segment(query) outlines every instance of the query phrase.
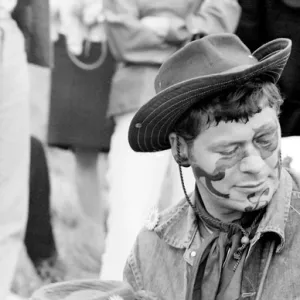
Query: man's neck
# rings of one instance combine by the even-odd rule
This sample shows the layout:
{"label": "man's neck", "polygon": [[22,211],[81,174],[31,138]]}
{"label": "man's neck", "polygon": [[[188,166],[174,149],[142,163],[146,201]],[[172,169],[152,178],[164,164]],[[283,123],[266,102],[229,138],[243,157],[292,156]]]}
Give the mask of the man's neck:
{"label": "man's neck", "polygon": [[[212,202],[212,197],[213,197],[207,190],[207,189],[202,186],[197,184],[198,191],[201,196],[205,208],[210,215],[219,220],[225,223],[229,223],[239,219],[243,216],[243,212],[234,210],[226,209],[225,208],[221,206],[221,201],[223,200],[218,197],[217,201]],[[217,206],[218,203],[220,203],[220,206]],[[228,199],[224,199],[225,202]]]}

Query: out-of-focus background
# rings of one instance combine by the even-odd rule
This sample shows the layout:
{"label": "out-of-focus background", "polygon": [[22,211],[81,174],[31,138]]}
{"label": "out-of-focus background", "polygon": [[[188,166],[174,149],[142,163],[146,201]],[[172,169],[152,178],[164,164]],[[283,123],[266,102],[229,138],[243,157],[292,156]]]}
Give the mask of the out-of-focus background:
{"label": "out-of-focus background", "polygon": [[[155,95],[154,81],[161,65],[167,58],[189,42],[214,33],[235,33],[252,52],[262,45],[276,38],[287,37],[294,41],[291,56],[278,84],[284,99],[280,121],[284,141],[282,145],[283,156],[290,155],[293,159],[290,165],[300,171],[300,106],[299,102],[300,42],[299,35],[300,1],[282,0],[161,0],[163,9],[157,7],[157,1],[105,0],[0,0],[0,125],[6,121],[5,126],[0,127],[0,150],[0,161],[7,169],[0,165],[0,196],[4,195],[0,212],[0,242],[10,247],[15,242],[23,245],[16,269],[14,270],[17,246],[9,260],[10,269],[14,274],[11,290],[14,294],[26,298],[30,297],[33,291],[46,284],[65,280],[95,278],[120,280],[125,262],[138,232],[143,225],[148,211],[154,206],[162,209],[175,204],[184,196],[177,167],[170,151],[147,154],[133,152],[128,143],[128,128],[133,117],[140,107]],[[36,154],[28,161],[29,148],[13,147],[12,155],[10,145],[27,145],[29,134],[37,139],[31,152]],[[183,171],[188,193],[194,188],[195,180],[189,167]],[[30,107],[30,130],[28,130],[26,111],[27,99]],[[8,293],[10,281],[0,287],[0,295]],[[31,179],[29,198],[23,190],[28,190],[27,178]],[[4,269],[0,263],[0,279],[5,279]],[[29,64],[29,87],[27,84],[27,60]],[[11,126],[16,134],[12,136],[7,129]],[[35,171],[27,174],[27,164]],[[4,263],[6,256],[0,254],[0,262]],[[16,158],[24,165],[20,171]],[[21,91],[30,89],[29,97]],[[27,227],[27,205],[29,210]],[[20,124],[15,120],[21,117]]]}
{"label": "out-of-focus background", "polygon": [[[99,273],[104,244],[104,236],[99,238],[99,232],[93,224],[89,224],[82,216],[77,201],[77,194],[74,182],[74,157],[71,152],[53,148],[45,147],[48,160],[51,185],[51,208],[53,229],[61,264],[59,263],[52,268],[45,264],[44,269],[47,278],[47,273],[52,273],[54,277],[57,275],[59,280],[63,280],[85,278],[97,278]],[[30,103],[31,125],[32,133],[46,144],[46,139],[49,105],[50,73],[48,69],[32,65],[30,65],[30,78],[33,85],[31,92]],[[46,279],[44,282],[37,274],[31,262],[26,253],[25,247],[23,248],[13,282],[12,290],[16,293],[24,297],[29,297],[35,289],[50,282]],[[100,156],[98,165],[99,173],[104,177],[100,179],[101,190],[104,198],[106,196],[107,186],[105,175],[107,173],[102,169],[107,167],[106,159]]]}

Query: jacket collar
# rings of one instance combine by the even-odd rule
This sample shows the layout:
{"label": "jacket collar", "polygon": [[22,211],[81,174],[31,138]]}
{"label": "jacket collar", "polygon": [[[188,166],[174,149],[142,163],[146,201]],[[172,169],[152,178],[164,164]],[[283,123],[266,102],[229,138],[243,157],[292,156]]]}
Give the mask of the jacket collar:
{"label": "jacket collar", "polygon": [[[197,221],[193,210],[184,198],[175,206],[162,213],[159,223],[154,229],[158,236],[171,246],[182,249],[190,247],[197,231]],[[285,240],[285,236],[284,231],[288,216],[293,186],[293,182],[291,177],[285,169],[282,169],[280,184],[278,189],[274,195],[272,200],[268,206],[265,214],[258,228],[255,236],[252,241],[253,246],[259,239],[263,233],[270,232],[279,237],[280,243],[277,248],[277,252],[280,252],[284,246]],[[191,202],[195,203],[195,192],[190,195]]]}
{"label": "jacket collar", "polygon": [[253,246],[259,238],[260,238],[262,234],[269,232],[276,234],[279,238],[280,242],[277,248],[277,252],[279,252],[283,249],[285,242],[285,227],[288,217],[293,187],[293,182],[291,177],[287,171],[283,167],[281,174],[281,178],[279,187],[274,195],[272,200],[268,206],[266,213],[261,221],[254,238],[252,241]]}

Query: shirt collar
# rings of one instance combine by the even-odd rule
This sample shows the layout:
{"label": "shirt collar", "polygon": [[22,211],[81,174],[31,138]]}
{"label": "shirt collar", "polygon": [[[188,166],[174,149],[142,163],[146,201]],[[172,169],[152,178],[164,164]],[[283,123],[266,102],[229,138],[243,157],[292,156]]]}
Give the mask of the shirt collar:
{"label": "shirt collar", "polygon": [[[166,211],[160,216],[160,220],[158,224],[154,230],[158,235],[162,239],[171,246],[182,249],[189,248],[197,231],[197,224],[195,215],[193,210],[184,198],[175,206],[171,208]],[[192,199],[194,199],[194,193],[188,196]]]}
{"label": "shirt collar", "polygon": [[[169,209],[160,216],[160,220],[158,224],[154,229],[158,236],[171,246],[182,249],[185,248],[189,248],[194,238],[197,231],[197,221],[193,210],[184,198],[175,206]],[[284,231],[288,216],[290,205],[293,183],[292,179],[288,172],[284,169],[282,169],[279,187],[273,197],[267,208],[266,212],[261,221],[255,236],[252,241],[253,246],[259,239],[263,233],[270,232],[274,233],[279,237],[280,243],[277,248],[277,252],[280,252],[284,246],[285,240],[285,236]],[[195,203],[195,191],[190,196],[192,203]]]}

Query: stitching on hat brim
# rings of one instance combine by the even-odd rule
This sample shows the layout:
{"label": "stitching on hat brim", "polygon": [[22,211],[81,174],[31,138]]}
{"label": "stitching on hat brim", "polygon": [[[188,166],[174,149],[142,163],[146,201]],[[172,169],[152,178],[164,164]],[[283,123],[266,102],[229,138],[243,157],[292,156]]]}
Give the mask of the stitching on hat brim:
{"label": "stitching on hat brim", "polygon": [[[141,130],[138,130],[138,135],[137,140],[140,150],[137,151],[148,152],[163,150],[168,149],[169,145],[157,148],[159,147],[153,145],[153,130],[160,123],[156,123],[152,129],[150,136],[146,133],[150,127],[151,130],[151,123],[155,122],[159,117],[159,120],[163,120],[166,112],[172,112],[173,111],[172,107],[178,105],[182,105],[182,103],[194,98],[208,94],[216,93],[229,87],[234,84],[238,83],[242,83],[250,80],[250,79],[259,75],[266,74],[272,72],[278,68],[282,71],[283,68],[288,57],[287,55],[270,64],[263,66],[261,64],[260,68],[255,68],[254,71],[249,73],[249,68],[244,76],[238,76],[237,78],[218,83],[211,85],[207,85],[203,87],[191,90],[185,93],[179,94],[175,97],[170,98],[167,100],[160,100],[163,102],[156,102],[156,108],[151,107],[151,103],[147,103],[144,107],[144,110],[149,111],[148,104],[152,111],[144,120],[142,116],[144,111],[140,110],[136,116],[140,115],[140,119],[143,119],[143,124],[147,124],[146,127],[142,126]],[[151,148],[153,149],[148,148],[147,144],[150,144],[145,140],[149,140],[149,136],[151,141]],[[198,85],[197,80],[193,80],[188,83],[193,83]],[[139,142],[141,141],[140,136],[142,134],[144,138],[142,144]],[[190,87],[187,84],[181,87],[186,89]],[[166,105],[169,109],[161,109]],[[190,97],[185,97],[189,94],[194,94]],[[174,104],[170,106],[168,102],[173,102]],[[279,78],[280,72],[276,73]],[[272,65],[276,67],[269,69]],[[182,100],[177,101],[178,98],[182,98]],[[193,102],[189,105],[189,106],[193,105]],[[164,115],[161,119],[160,115]],[[150,118],[149,122],[145,122]],[[202,90],[203,92],[197,93]],[[163,125],[160,130],[161,132]]]}
{"label": "stitching on hat brim", "polygon": [[[219,80],[219,82],[211,85],[208,85],[182,93],[170,98],[170,94],[178,92],[178,86],[183,89],[187,89],[190,84],[199,84],[199,78],[186,81],[177,86],[169,88],[162,93],[157,94],[155,97],[142,107],[133,119],[129,132],[129,141],[131,146],[135,151],[148,152],[164,150],[168,149],[171,146],[161,144],[160,132],[164,126],[162,125],[159,131],[157,143],[159,147],[154,145],[152,140],[155,128],[160,122],[156,123],[150,134],[151,140],[147,134],[150,124],[155,121],[160,114],[164,114],[168,111],[171,111],[172,106],[168,106],[168,110],[160,109],[171,101],[174,102],[176,98],[184,98],[182,101],[186,102],[190,99],[212,92],[219,86],[219,91],[230,86],[230,85],[245,81],[248,81],[253,77],[260,75],[273,73],[277,75],[273,77],[275,83],[278,80],[289,56],[290,51],[290,47],[286,45],[286,48],[272,56],[271,56],[255,65],[245,70],[231,74],[234,78],[223,82],[222,79],[227,78],[229,74],[223,75],[209,76],[200,78],[202,82],[207,79],[216,81]],[[132,126],[141,119],[144,125],[150,117],[151,120],[144,129],[143,127],[136,132],[136,139],[132,139],[135,135],[134,131],[137,129]],[[143,111],[147,111],[152,110],[143,120]],[[195,93],[200,91],[203,90],[203,92],[196,95]],[[193,94],[191,97],[185,97],[190,94]],[[168,129],[165,133],[164,140],[166,139],[166,133]],[[157,115],[152,118],[153,114]],[[134,144],[137,142],[138,147]],[[249,72],[252,68],[253,72]],[[148,146],[150,141],[150,149]],[[207,89],[211,87],[214,89]],[[177,101],[174,105],[179,103]],[[173,124],[169,124],[170,127]]]}
{"label": "stitching on hat brim", "polygon": [[[227,79],[229,74],[225,74],[195,78],[183,82],[179,85],[174,86],[174,88],[166,90],[166,92],[158,94],[151,99],[148,103],[144,105],[146,111],[151,107],[155,107],[155,103],[160,108],[163,106],[168,104],[168,101],[172,101],[176,98],[184,97],[189,94],[193,92],[204,90],[211,87],[216,87],[226,85],[234,82],[236,83],[251,79],[251,77],[266,73],[274,71],[270,67],[276,66],[273,68],[276,69],[280,65],[281,61],[285,61],[285,59],[289,57],[287,55],[269,64],[265,65],[255,65],[247,69],[231,74],[232,78],[229,80],[224,81],[225,77]],[[178,92],[179,89],[184,90],[190,88],[188,87],[194,84],[198,85],[205,85],[191,91],[190,89],[184,93]],[[215,81],[218,83],[208,84],[210,85],[205,84],[205,81]],[[150,118],[153,111],[143,120],[146,121]],[[178,95],[172,98],[172,93],[176,93]],[[266,69],[270,68],[270,70]],[[251,69],[253,70],[251,73]],[[273,80],[276,81],[276,79]]]}
{"label": "stitching on hat brim", "polygon": [[[175,117],[173,118],[168,118],[166,122],[163,123],[167,125],[167,126],[165,130],[163,131],[165,132],[163,138],[159,138],[163,129],[164,129],[164,126],[161,126],[158,132],[158,138],[157,142],[159,146],[164,148],[165,146],[166,145],[162,145],[160,141],[164,140],[165,141],[167,136],[168,136],[171,131],[171,128],[180,116],[182,114],[181,112],[178,116],[174,114]],[[197,102],[192,100],[198,97],[198,95],[195,96],[189,98],[192,99],[191,104],[190,102],[187,108],[187,109],[196,103]],[[172,112],[171,110],[168,114],[164,114],[164,115],[162,119],[167,118],[165,117],[169,115],[169,113],[173,113]],[[205,94],[209,94],[212,90],[208,91],[206,91],[201,95]],[[224,88],[219,89],[221,90],[216,91],[216,93],[222,90],[224,90]],[[152,132],[156,126],[156,125],[152,128]],[[171,119],[171,123],[170,121]],[[157,122],[156,124],[158,124]],[[149,124],[150,126],[150,123]]]}
{"label": "stitching on hat brim", "polygon": [[[259,67],[259,65],[267,64],[271,61],[275,61],[280,60],[280,56],[284,56],[285,52],[290,52],[291,43],[284,39],[276,39],[265,44],[251,54],[258,60],[258,63],[244,70],[238,71],[231,74],[232,76],[241,74],[245,71],[249,70],[253,68]],[[199,80],[199,78],[193,78],[173,85],[169,87],[162,91],[152,98],[149,102],[155,99],[155,98],[164,97],[164,95],[171,93],[179,87],[183,86],[183,85],[187,84],[193,80]],[[210,74],[205,76],[201,76],[201,79],[205,80],[206,79],[216,79],[220,78],[220,80],[225,76],[229,75],[227,72],[223,74],[217,73],[219,74]],[[280,47],[283,43],[286,45],[284,48]]]}

